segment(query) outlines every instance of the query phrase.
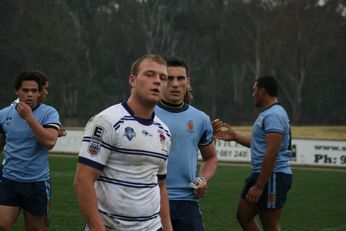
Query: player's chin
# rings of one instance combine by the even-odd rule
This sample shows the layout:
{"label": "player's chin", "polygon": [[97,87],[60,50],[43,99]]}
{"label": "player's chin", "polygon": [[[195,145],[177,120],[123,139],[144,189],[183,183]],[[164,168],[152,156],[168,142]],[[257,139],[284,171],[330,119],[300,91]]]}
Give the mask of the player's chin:
{"label": "player's chin", "polygon": [[158,95],[151,95],[148,99],[148,101],[152,103],[153,104],[157,104],[160,100],[160,96]]}
{"label": "player's chin", "polygon": [[175,104],[177,104],[181,103],[181,102],[184,98],[185,97],[181,97],[176,95],[169,95],[167,98],[168,102]]}
{"label": "player's chin", "polygon": [[31,107],[35,106],[34,105],[34,101],[32,100],[28,100],[24,101],[24,103]]}

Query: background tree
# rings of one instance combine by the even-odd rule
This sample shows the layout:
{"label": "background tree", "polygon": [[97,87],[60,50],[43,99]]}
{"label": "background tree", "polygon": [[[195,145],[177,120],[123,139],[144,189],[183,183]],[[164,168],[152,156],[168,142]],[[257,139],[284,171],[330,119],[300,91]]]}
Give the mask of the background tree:
{"label": "background tree", "polygon": [[163,56],[176,55],[186,58],[190,65],[194,98],[193,104],[207,113],[213,118],[221,118],[233,124],[250,124],[258,112],[253,106],[251,90],[254,79],[259,75],[272,74],[280,79],[280,101],[287,108],[293,124],[345,124],[346,104],[342,102],[346,95],[345,87],[346,75],[346,0],[218,0],[212,1],[182,0],[170,1],[146,0],[30,0],[3,0],[0,10],[0,106],[5,107],[15,99],[12,86],[14,78],[20,70],[27,68],[39,69],[48,74],[50,82],[50,92],[48,103],[59,109],[63,123],[68,126],[76,125],[83,126],[90,117],[107,106],[126,99],[128,95],[128,77],[131,63],[137,58],[147,53],[157,53]]}

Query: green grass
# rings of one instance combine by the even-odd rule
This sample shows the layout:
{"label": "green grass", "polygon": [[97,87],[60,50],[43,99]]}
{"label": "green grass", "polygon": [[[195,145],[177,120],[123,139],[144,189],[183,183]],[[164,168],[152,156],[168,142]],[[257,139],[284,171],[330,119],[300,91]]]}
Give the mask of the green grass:
{"label": "green grass", "polygon": [[[83,224],[83,219],[78,207],[75,195],[73,189],[73,181],[77,159],[76,155],[72,157],[62,156],[50,156],[49,162],[50,162],[51,175],[52,191],[52,201],[51,199],[52,207],[50,213],[50,225],[49,231],[73,231],[82,230]],[[23,225],[23,216],[21,215],[17,222],[12,230],[15,231],[20,231],[24,230]]]}
{"label": "green grass", "polygon": [[[281,220],[281,224],[282,230],[293,231],[339,231],[346,230],[346,199],[345,195],[346,189],[346,185],[343,180],[346,176],[346,170],[301,168],[295,167],[294,170],[293,185],[288,195],[288,200],[285,206]],[[241,230],[236,220],[235,215],[241,190],[243,186],[243,179],[250,174],[250,168],[245,166],[227,165],[218,167],[215,178],[210,182],[207,195],[201,202],[203,215],[207,231],[217,231],[230,230],[234,231]]]}
{"label": "green grass", "polygon": [[[337,231],[346,230],[346,185],[343,179],[346,179],[346,169],[331,169],[301,168],[295,167],[294,171],[293,186],[288,196],[288,200],[281,219],[282,230],[291,231]],[[201,204],[205,226],[207,231],[226,231],[230,230],[235,231],[241,230],[236,220],[235,215],[237,205],[244,178],[250,173],[250,167],[247,165],[236,165],[227,164],[218,166],[217,172],[213,180],[209,184],[208,191],[205,198],[201,200]],[[50,221],[50,230],[59,231],[73,231],[82,230],[83,224],[83,220],[81,214],[77,205],[75,195],[73,191],[73,179],[76,163],[76,157],[56,156],[50,156],[51,175],[53,188],[52,205]],[[22,215],[12,230],[17,231],[24,230],[23,225]]]}

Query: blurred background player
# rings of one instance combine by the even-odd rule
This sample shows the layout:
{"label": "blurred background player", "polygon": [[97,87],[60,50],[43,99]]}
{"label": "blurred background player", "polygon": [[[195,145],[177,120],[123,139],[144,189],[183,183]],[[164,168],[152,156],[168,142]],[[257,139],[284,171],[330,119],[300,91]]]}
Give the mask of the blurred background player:
{"label": "blurred background player", "polygon": [[[205,195],[207,188],[207,183],[213,176],[217,167],[217,159],[213,136],[212,126],[209,117],[203,112],[189,105],[192,99],[192,95],[190,91],[190,79],[188,75],[188,67],[186,63],[183,59],[176,57],[166,58],[168,74],[168,82],[167,87],[162,91],[160,103],[156,106],[155,111],[157,115],[170,129],[172,136],[172,144],[168,162],[167,183],[167,188],[169,196],[171,222],[175,231],[187,231],[185,230],[197,231],[204,230],[200,208],[198,199]],[[202,161],[198,175],[196,178],[198,150],[202,157]],[[190,182],[192,186],[197,188],[191,188]]]}
{"label": "blurred background player", "polygon": [[[45,103],[48,95],[49,94],[48,89],[49,91],[49,84],[48,77],[42,72],[38,70],[32,70],[40,79],[42,87],[40,92],[40,96],[38,98],[38,102],[41,103]],[[63,127],[61,127],[59,131],[59,133],[58,137],[66,136],[66,129]],[[49,218],[47,215],[46,219],[45,224],[46,222],[46,230],[48,230],[49,224]],[[2,174],[2,168],[5,161],[5,157],[0,165],[0,174]],[[14,102],[13,100],[13,104],[15,104],[19,103],[19,98],[17,98]],[[51,205],[49,201],[49,203],[49,208]]]}
{"label": "blurred background player", "polygon": [[190,82],[187,88],[187,90],[184,96],[184,102],[191,105],[193,101],[193,93],[192,88]]}
{"label": "blurred background player", "polygon": [[171,142],[168,127],[154,114],[154,107],[159,102],[161,90],[167,83],[167,69],[165,60],[156,55],[146,55],[135,62],[132,66],[129,81],[131,89],[131,94],[128,100],[110,107],[100,113],[91,119],[86,126],[78,161],[74,186],[77,196],[78,203],[87,224],[85,230],[124,230],[141,231],[145,230],[156,231],[160,230],[173,231],[169,216],[168,197],[166,189],[166,182],[167,160]]}
{"label": "blurred background player", "polygon": [[[35,71],[37,76],[39,76],[40,80],[41,80],[42,90],[40,91],[40,95],[38,99],[38,102],[41,103],[45,103],[48,95],[49,94],[48,89],[49,91],[49,83],[48,78],[45,74],[38,70],[32,70]],[[64,136],[66,136],[66,129],[63,127],[61,127],[59,131],[59,137]],[[18,103],[19,101],[18,97],[13,103]]]}
{"label": "blurred background player", "polygon": [[279,221],[289,188],[290,189],[292,181],[292,171],[289,162],[291,158],[291,139],[290,126],[288,116],[285,110],[278,102],[277,93],[278,89],[276,79],[271,76],[263,76],[256,79],[253,89],[252,95],[254,99],[256,107],[260,107],[264,109],[259,115],[253,126],[252,137],[243,136],[237,133],[227,124],[219,120],[213,121],[213,126],[215,133],[214,138],[229,141],[234,141],[251,148],[251,161],[253,172],[245,181],[245,185],[238,205],[237,216],[238,221],[245,231],[257,231],[261,230],[255,221],[255,217],[258,213],[264,231],[280,231],[280,226]]}
{"label": "blurred background player", "polygon": [[11,105],[5,108],[0,111],[0,149],[2,150],[6,144],[4,152],[5,163],[3,167],[3,173],[0,183],[0,230],[10,230],[17,218],[22,208],[23,210],[26,230],[45,230],[45,219],[48,213],[48,206],[50,195],[50,183],[48,157],[48,150],[53,148],[57,140],[60,124],[58,112],[52,107],[38,102],[39,95],[42,89],[41,80],[37,71],[33,70],[28,70],[20,72],[15,81],[15,92],[20,102]]}

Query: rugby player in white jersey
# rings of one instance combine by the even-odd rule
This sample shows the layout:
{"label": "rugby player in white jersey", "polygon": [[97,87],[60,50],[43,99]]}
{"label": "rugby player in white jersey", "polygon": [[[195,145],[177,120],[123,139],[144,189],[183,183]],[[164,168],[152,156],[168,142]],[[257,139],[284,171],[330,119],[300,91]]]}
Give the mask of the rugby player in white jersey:
{"label": "rugby player in white jersey", "polygon": [[171,143],[170,133],[167,127],[154,113],[154,108],[160,99],[161,88],[167,84],[167,71],[166,62],[158,55],[146,55],[139,59],[132,65],[129,80],[131,94],[128,100],[110,107],[93,117],[87,124],[83,138],[75,177],[74,186],[77,197],[78,203],[86,222],[85,230],[129,230],[147,231],[172,230],[169,213],[168,198],[166,188],[167,159]]}

